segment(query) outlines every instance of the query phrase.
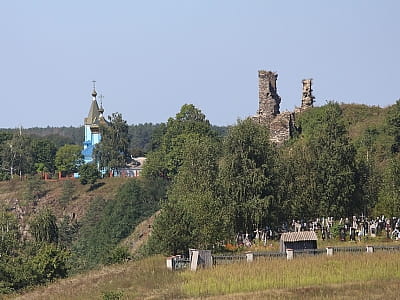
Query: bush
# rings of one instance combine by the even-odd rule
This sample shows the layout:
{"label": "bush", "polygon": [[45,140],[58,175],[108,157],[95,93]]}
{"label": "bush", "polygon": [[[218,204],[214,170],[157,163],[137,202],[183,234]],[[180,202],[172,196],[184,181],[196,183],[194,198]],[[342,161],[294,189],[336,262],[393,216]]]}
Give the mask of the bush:
{"label": "bush", "polygon": [[34,280],[33,284],[38,284],[48,282],[58,278],[65,278],[67,275],[67,268],[66,263],[69,255],[67,251],[59,250],[55,245],[45,243],[38,250],[35,256],[31,259],[29,264],[33,274]]}
{"label": "bush", "polygon": [[340,229],[345,225],[337,223],[333,225],[332,226],[330,230],[332,237],[333,238],[338,238],[340,233]]}
{"label": "bush", "polygon": [[102,293],[102,299],[105,300],[118,300],[122,299],[123,295],[124,294],[120,291],[107,291]]}
{"label": "bush", "polygon": [[130,254],[127,247],[117,246],[117,247],[113,249],[105,259],[105,264],[110,264],[121,263],[130,259]]}
{"label": "bush", "polygon": [[79,169],[80,181],[82,185],[90,184],[93,185],[101,175],[97,168],[98,167],[94,164],[83,164]]}

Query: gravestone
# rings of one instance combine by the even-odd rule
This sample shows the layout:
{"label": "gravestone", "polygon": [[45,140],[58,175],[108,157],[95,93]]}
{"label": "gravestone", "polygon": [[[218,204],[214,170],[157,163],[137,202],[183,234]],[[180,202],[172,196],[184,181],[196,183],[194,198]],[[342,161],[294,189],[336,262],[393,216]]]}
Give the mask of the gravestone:
{"label": "gravestone", "polygon": [[345,241],[346,239],[346,231],[344,227],[343,226],[340,230],[339,235],[340,235],[340,239],[341,241]]}
{"label": "gravestone", "polygon": [[172,256],[173,257],[168,257],[166,261],[167,267],[168,268],[166,269],[173,270],[173,261],[174,257]]}
{"label": "gravestone", "polygon": [[198,250],[194,250],[192,251],[191,260],[191,271],[196,271],[197,269],[199,257],[199,252]]}
{"label": "gravestone", "polygon": [[248,252],[250,253],[246,253],[246,258],[247,262],[253,262],[254,258],[254,256],[252,252]]}
{"label": "gravestone", "polygon": [[376,237],[376,232],[377,230],[376,225],[374,222],[370,227],[371,237]]}

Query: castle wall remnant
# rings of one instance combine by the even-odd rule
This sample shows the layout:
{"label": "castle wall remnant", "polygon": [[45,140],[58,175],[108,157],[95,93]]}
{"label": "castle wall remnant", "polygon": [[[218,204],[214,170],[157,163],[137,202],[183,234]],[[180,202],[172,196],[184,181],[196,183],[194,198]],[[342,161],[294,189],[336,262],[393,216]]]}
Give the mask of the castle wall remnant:
{"label": "castle wall remnant", "polygon": [[313,107],[315,97],[312,94],[312,79],[303,79],[302,82],[303,86],[302,97],[301,107],[296,109],[295,112],[298,113],[307,109]]}
{"label": "castle wall remnant", "polygon": [[270,141],[278,145],[281,145],[291,137],[296,129],[295,124],[295,116],[300,113],[312,107],[314,102],[315,97],[312,94],[312,79],[304,79],[302,82],[303,86],[301,107],[296,109],[292,112],[286,111],[280,114],[280,108],[281,98],[277,93],[277,87],[276,82],[278,77],[277,73],[263,70],[258,70],[259,84],[259,106],[256,115],[251,118],[256,122],[268,127],[270,132]]}
{"label": "castle wall remnant", "polygon": [[281,99],[277,92],[276,83],[278,75],[274,72],[261,70],[258,72],[259,82],[259,108],[257,112],[258,117],[260,123],[266,124],[271,122],[276,116],[280,114],[280,105]]}

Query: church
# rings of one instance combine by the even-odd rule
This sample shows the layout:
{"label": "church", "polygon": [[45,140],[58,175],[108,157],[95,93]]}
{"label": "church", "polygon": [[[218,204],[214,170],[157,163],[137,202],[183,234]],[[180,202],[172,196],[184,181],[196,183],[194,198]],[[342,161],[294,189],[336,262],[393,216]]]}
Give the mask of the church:
{"label": "church", "polygon": [[100,124],[108,124],[103,115],[104,110],[102,104],[98,105],[97,98],[97,93],[95,87],[95,81],[93,81],[92,101],[88,115],[84,120],[84,140],[83,145],[84,147],[82,153],[85,163],[89,163],[94,160],[93,153],[94,148],[96,144],[97,144],[101,141]]}
{"label": "church", "polygon": [[[101,100],[99,105],[97,101],[97,94],[95,86],[95,81],[93,81],[92,101],[88,115],[84,120],[84,138],[82,154],[84,159],[84,163],[90,163],[94,161],[93,151],[96,144],[100,143],[101,139],[101,134],[100,129],[101,125],[107,125],[109,124],[103,115],[104,111]],[[125,167],[121,168],[117,171],[112,171],[109,176],[135,177],[139,177],[146,159],[145,157],[138,157],[134,158],[132,157],[130,162]],[[102,170],[102,174],[104,175],[105,170]]]}

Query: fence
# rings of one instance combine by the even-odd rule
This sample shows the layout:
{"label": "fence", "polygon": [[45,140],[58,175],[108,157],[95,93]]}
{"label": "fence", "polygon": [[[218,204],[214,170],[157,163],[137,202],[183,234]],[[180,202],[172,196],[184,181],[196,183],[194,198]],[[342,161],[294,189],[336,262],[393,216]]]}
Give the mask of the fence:
{"label": "fence", "polygon": [[[365,252],[370,253],[378,251],[400,251],[400,245],[393,245],[389,246],[380,245],[376,246],[369,246],[363,247],[359,246],[349,247],[329,247],[325,249],[311,249],[297,250],[287,249],[286,252],[248,252],[244,254],[232,255],[212,255],[212,261],[213,265],[220,265],[238,262],[251,262],[258,258],[271,259],[293,259],[297,257],[320,255],[327,254],[325,255],[331,256],[335,253],[352,253],[356,254]],[[174,256],[167,259],[167,268],[172,270],[185,269],[189,269],[191,262],[190,258],[186,258],[179,255],[178,256]]]}
{"label": "fence", "polygon": [[325,249],[315,249],[293,250],[288,249],[288,252],[252,252],[252,258],[249,259],[249,253],[242,255],[213,255],[213,261],[214,265],[219,265],[234,262],[245,261],[250,262],[258,258],[275,259],[279,258],[292,259],[296,257],[319,255],[325,254],[326,255],[334,255],[334,253],[361,253],[365,252],[388,251],[400,251],[400,245],[384,246],[380,245],[378,246],[356,247],[329,247]]}

